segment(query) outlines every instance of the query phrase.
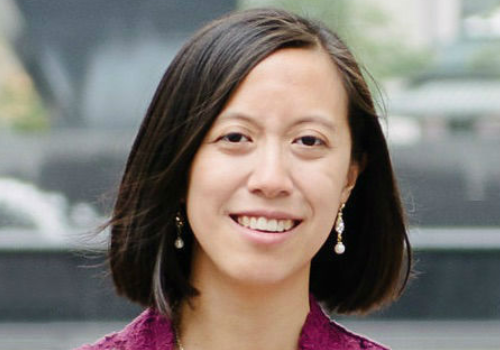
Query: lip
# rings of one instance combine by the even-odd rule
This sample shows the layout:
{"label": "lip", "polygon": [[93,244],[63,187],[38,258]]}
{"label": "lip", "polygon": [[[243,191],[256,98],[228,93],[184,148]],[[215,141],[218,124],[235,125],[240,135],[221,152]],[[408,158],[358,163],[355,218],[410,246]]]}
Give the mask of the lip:
{"label": "lip", "polygon": [[[244,211],[246,212],[231,213],[229,216],[230,222],[234,225],[236,230],[241,233],[244,238],[257,245],[270,246],[279,244],[289,239],[295,232],[302,220],[297,218],[298,217],[287,213],[276,211]],[[241,225],[236,221],[233,218],[239,216],[244,216],[265,217],[269,219],[284,220],[289,219],[298,222],[293,228],[287,231],[279,232],[269,232],[254,230]]]}

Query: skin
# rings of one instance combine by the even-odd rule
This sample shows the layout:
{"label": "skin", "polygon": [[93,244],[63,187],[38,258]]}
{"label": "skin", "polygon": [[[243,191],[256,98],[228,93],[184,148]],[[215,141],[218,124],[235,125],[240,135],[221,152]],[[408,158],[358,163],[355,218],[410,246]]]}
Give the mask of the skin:
{"label": "skin", "polygon": [[[185,304],[181,307],[181,336],[185,349],[296,349],[300,331],[309,310],[308,289],[311,260],[326,240],[331,231],[341,204],[346,202],[357,178],[359,166],[351,160],[351,140],[347,118],[347,97],[335,64],[322,49],[285,49],[275,52],[256,66],[239,87],[216,120],[195,157],[190,172],[186,202],[188,219],[196,238],[193,254],[192,284],[201,291],[201,296],[193,299],[191,307]],[[291,231],[267,240],[268,234],[259,234],[238,224],[234,219],[242,214],[279,219],[293,219],[297,225]]]}

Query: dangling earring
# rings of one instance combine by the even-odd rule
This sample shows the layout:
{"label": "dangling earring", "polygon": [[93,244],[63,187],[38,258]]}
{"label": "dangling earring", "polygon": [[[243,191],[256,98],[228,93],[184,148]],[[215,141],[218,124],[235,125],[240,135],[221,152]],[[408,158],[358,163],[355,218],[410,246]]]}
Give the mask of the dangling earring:
{"label": "dangling earring", "polygon": [[183,248],[184,246],[184,242],[181,236],[184,224],[184,222],[182,219],[181,213],[177,212],[175,216],[175,222],[177,233],[177,237],[175,240],[174,244],[175,248],[179,249],[179,250]]}
{"label": "dangling earring", "polygon": [[343,210],[346,204],[342,204],[338,214],[335,226],[335,230],[337,233],[337,242],[335,246],[334,245],[334,250],[337,255],[341,255],[345,252],[346,248],[342,241],[342,232],[343,234],[345,228],[345,224],[343,218]]}

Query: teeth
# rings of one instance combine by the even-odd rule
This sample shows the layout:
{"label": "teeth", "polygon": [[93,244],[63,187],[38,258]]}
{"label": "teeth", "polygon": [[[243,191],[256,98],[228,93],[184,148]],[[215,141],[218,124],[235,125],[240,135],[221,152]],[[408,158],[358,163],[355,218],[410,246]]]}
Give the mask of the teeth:
{"label": "teeth", "polygon": [[242,222],[239,223],[242,224],[244,226],[249,226],[250,224],[250,220],[247,216],[243,216],[245,217],[242,217]]}
{"label": "teeth", "polygon": [[269,219],[269,220],[264,217],[258,217],[238,216],[237,220],[239,224],[245,227],[256,230],[272,232],[281,232],[290,230],[293,226],[293,220],[288,219],[284,220]]}
{"label": "teeth", "polygon": [[277,231],[277,220],[273,219],[271,220],[269,220],[267,226],[267,230],[269,231],[273,231],[273,232]]}
{"label": "teeth", "polygon": [[277,231],[280,232],[284,231],[285,229],[285,224],[283,220],[279,220],[278,222],[277,220]]}
{"label": "teeth", "polygon": [[263,231],[267,229],[267,225],[268,221],[265,218],[261,217],[257,219],[257,226],[256,228]]}
{"label": "teeth", "polygon": [[251,220],[250,221],[248,225],[246,226],[250,227],[257,228],[257,218],[253,217],[249,219]]}

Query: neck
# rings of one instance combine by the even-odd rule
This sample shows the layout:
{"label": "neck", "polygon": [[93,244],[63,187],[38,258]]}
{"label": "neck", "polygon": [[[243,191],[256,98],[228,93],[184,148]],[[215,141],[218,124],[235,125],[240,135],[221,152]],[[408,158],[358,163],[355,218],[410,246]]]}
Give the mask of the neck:
{"label": "neck", "polygon": [[[304,277],[281,282],[274,285],[245,285],[241,283],[229,282],[225,283],[219,279],[210,278],[207,282],[200,274],[194,278],[196,288],[200,291],[200,295],[182,304],[179,311],[180,321],[178,333],[185,350],[227,350],[231,349],[248,350],[252,349],[271,350],[296,350],[298,345],[301,330],[309,311],[309,302],[308,283],[304,283]],[[306,274],[307,282],[309,274],[308,268]]]}

